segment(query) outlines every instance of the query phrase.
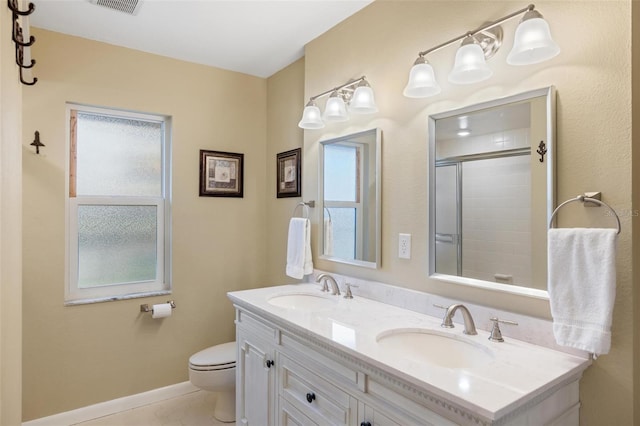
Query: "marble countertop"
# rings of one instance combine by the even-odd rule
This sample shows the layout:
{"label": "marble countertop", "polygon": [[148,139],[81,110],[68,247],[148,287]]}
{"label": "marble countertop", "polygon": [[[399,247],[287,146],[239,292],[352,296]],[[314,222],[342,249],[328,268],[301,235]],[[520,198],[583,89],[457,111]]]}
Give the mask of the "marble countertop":
{"label": "marble countertop", "polygon": [[[518,408],[557,385],[580,374],[591,364],[590,360],[510,338],[501,343],[489,341],[488,331],[478,330],[478,335],[470,336],[463,333],[464,326],[458,324],[452,329],[441,328],[441,319],[361,297],[349,299],[321,292],[319,284],[293,284],[227,293],[235,305],[255,312],[276,323],[283,324],[303,335],[315,338],[373,366],[384,370],[410,383],[490,420],[496,420]],[[377,343],[379,336],[403,329],[431,330],[434,334],[445,335],[473,346],[472,351],[477,351],[481,359],[474,367],[450,368],[426,362],[417,354],[399,354],[396,347]],[[313,311],[277,306],[268,301],[276,296],[296,293],[311,294],[328,299],[327,306]]]}

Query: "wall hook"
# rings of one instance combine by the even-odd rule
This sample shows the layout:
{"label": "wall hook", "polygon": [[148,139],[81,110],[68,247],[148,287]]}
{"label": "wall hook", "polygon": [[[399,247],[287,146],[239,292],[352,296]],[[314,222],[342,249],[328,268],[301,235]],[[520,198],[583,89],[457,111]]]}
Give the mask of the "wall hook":
{"label": "wall hook", "polygon": [[547,152],[546,146],[544,142],[542,141],[541,141],[536,152],[541,156],[539,160],[540,162],[544,162],[544,157]]}
{"label": "wall hook", "polygon": [[36,154],[40,154],[39,150],[40,148],[45,146],[40,140],[40,136],[39,131],[35,131],[35,137],[34,141],[29,145],[34,146],[35,146],[36,150]]}

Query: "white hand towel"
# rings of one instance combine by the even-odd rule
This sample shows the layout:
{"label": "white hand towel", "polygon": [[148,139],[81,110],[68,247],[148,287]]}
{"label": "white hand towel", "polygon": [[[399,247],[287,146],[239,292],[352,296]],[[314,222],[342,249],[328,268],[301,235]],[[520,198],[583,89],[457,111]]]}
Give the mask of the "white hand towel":
{"label": "white hand towel", "polygon": [[560,228],[548,230],[548,287],[553,324],[554,335],[558,344],[586,351],[598,355],[608,353],[610,348],[612,315],[616,290],[616,277],[615,262],[617,233],[615,229]]}
{"label": "white hand towel", "polygon": [[333,256],[333,228],[331,219],[325,217],[324,222],[324,255],[329,256]]}
{"label": "white hand towel", "polygon": [[297,279],[301,279],[306,275],[313,273],[313,269],[312,256],[310,242],[310,223],[308,219],[304,218],[292,218],[289,225],[288,237],[286,275]]}

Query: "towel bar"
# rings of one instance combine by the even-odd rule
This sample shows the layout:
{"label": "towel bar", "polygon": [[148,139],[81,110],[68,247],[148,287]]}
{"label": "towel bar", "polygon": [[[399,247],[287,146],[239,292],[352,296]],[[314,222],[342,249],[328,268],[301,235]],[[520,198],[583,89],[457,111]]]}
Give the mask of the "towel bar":
{"label": "towel bar", "polygon": [[596,198],[588,197],[584,195],[578,195],[578,196],[565,201],[556,207],[551,216],[549,223],[549,228],[553,228],[554,219],[558,211],[565,205],[575,201],[579,201],[585,203],[593,203],[599,206],[604,206],[608,208],[613,214],[617,222],[617,234],[621,234],[621,225],[619,217],[613,208],[604,202]]}

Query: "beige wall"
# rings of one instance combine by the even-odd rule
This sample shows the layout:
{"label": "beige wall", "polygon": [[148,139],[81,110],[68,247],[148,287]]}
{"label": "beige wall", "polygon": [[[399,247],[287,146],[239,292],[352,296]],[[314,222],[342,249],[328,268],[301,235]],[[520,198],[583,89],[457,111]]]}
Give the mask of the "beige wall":
{"label": "beige wall", "polygon": [[[440,1],[385,1],[379,0],[308,44],[305,55],[305,93],[307,98],[353,78],[366,75],[375,91],[379,113],[328,126],[320,131],[305,131],[304,152],[304,192],[307,199],[317,198],[317,140],[378,126],[383,130],[382,165],[382,268],[376,271],[318,261],[316,267],[538,316],[549,317],[548,303],[431,280],[427,278],[427,245],[428,213],[427,190],[427,115],[551,85],[557,88],[557,199],[561,201],[586,191],[602,191],[604,200],[621,213],[622,229],[618,245],[617,266],[618,278],[611,353],[598,359],[586,372],[581,383],[582,420],[585,425],[632,424],[633,378],[633,329],[631,235],[633,218],[628,213],[631,208],[631,1],[589,1],[537,2],[536,6],[550,23],[554,38],[562,49],[561,55],[549,62],[525,67],[512,67],[505,63],[518,19],[503,24],[506,37],[503,47],[489,63],[495,74],[490,80],[470,86],[454,86],[445,81],[456,51],[453,45],[429,56],[444,92],[436,97],[423,100],[407,99],[401,95],[411,65],[419,52],[491,20],[505,15],[523,6],[514,2]],[[600,213],[575,207],[566,209],[560,217],[560,226],[613,225]],[[397,259],[398,233],[412,233],[412,260]],[[318,233],[315,220],[313,238]]]}
{"label": "beige wall", "polygon": [[[632,121],[637,124],[632,133],[633,140],[632,147],[633,176],[632,183],[633,189],[632,194],[632,215],[640,211],[640,128],[638,124],[640,120],[640,2],[633,0],[632,5],[632,50],[632,69],[636,69],[632,74],[632,108],[633,114]],[[640,308],[640,290],[636,288],[633,292],[633,325],[633,347],[634,355],[633,374],[634,402],[634,412],[635,424],[640,424],[640,355]],[[633,227],[632,250],[633,259],[631,264],[636,265],[633,269],[633,283],[640,283],[640,228],[637,224],[637,216]]]}
{"label": "beige wall", "polygon": [[21,123],[22,111],[22,87],[19,82],[18,69],[15,63],[15,48],[11,38],[11,13],[6,6],[7,2],[3,0],[0,4],[0,196],[0,424],[8,426],[20,425],[21,421],[21,364],[22,342],[21,314],[22,310],[21,265],[21,177],[22,133]]}
{"label": "beige wall", "polygon": [[[303,131],[297,126],[304,103],[304,58],[290,65],[272,76],[267,81],[267,173],[266,192],[268,247],[266,255],[268,268],[266,282],[272,285],[294,282],[298,281],[285,275],[287,239],[289,221],[297,204],[303,200],[308,200],[303,192],[303,197],[276,198],[276,182],[277,178],[276,157],[277,153],[303,147]],[[302,207],[298,207],[295,215],[300,216],[302,212]],[[305,172],[304,167],[302,173],[304,178]]]}
{"label": "beige wall", "polygon": [[[32,135],[37,129],[45,146],[42,156],[25,154],[23,159],[24,177],[24,277],[23,420],[28,420],[188,380],[187,365],[189,356],[202,348],[234,339],[233,309],[225,292],[262,285],[266,272],[266,209],[263,194],[272,187],[265,180],[268,162],[266,156],[266,83],[264,79],[175,60],[38,29],[33,54],[37,61],[38,85],[24,91],[24,135]],[[177,306],[171,318],[156,321],[138,311],[140,303],[163,303],[168,297],[145,298],[64,308],[65,234],[65,161],[67,156],[65,129],[65,101],[171,115],[173,119],[173,246],[173,295]],[[199,149],[239,152],[245,155],[244,199],[198,197]]]}
{"label": "beige wall", "polygon": [[[381,112],[303,135],[303,200],[317,199],[317,140],[377,126],[383,128],[383,267],[376,271],[316,261],[316,267],[547,317],[548,305],[515,296],[494,296],[480,290],[447,285],[427,279],[427,139],[427,115],[552,84],[558,88],[558,201],[584,191],[599,190],[618,212],[631,209],[631,2],[536,2],[551,25],[555,39],[563,49],[562,55],[548,63],[521,68],[504,65],[510,41],[490,63],[496,74],[488,82],[455,88],[441,79],[443,94],[428,100],[409,100],[400,95],[416,53],[490,19],[507,14],[521,5],[510,2],[389,2],[380,0],[306,46],[306,57],[265,80],[163,58],[44,31],[36,31],[39,87],[24,94],[24,134],[39,130],[46,145],[45,156],[24,155],[24,420],[186,380],[186,358],[199,348],[233,338],[232,309],[223,293],[236,288],[291,282],[284,274],[287,222],[299,198],[275,199],[275,154],[301,146],[301,132],[296,125],[307,97],[365,73],[374,87]],[[174,121],[174,298],[178,306],[173,317],[158,323],[138,314],[138,304],[159,302],[154,298],[63,308],[64,240],[64,104],[66,100],[173,115]],[[632,424],[633,312],[631,297],[631,215],[623,215],[618,257],[618,295],[615,309],[612,353],[597,360],[582,380],[583,424]],[[199,148],[245,152],[247,180],[243,200],[198,199],[197,194],[197,164]],[[399,232],[413,233],[412,260],[395,259]],[[456,50],[452,46],[430,57],[439,75],[445,75]],[[563,226],[602,219],[582,218],[579,208],[560,217]],[[247,108],[254,127],[240,122]],[[514,33],[515,21],[504,25],[506,35]],[[2,350],[8,345],[3,333]]]}

